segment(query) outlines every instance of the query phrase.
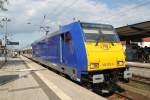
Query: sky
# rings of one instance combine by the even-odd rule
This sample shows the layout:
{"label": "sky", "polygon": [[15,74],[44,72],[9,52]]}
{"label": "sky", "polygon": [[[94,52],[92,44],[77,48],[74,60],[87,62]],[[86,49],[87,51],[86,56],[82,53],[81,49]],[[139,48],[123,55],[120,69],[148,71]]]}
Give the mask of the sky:
{"label": "sky", "polygon": [[[114,27],[118,27],[127,25],[141,22],[148,21],[150,20],[150,0],[9,0],[9,2],[6,6],[9,10],[4,12],[0,11],[0,21],[3,17],[7,17],[12,20],[10,21],[12,22],[8,22],[8,34],[9,32],[8,38],[12,41],[19,41],[20,45],[16,47],[22,48],[25,47],[45,35],[44,31],[39,27],[41,26],[50,26],[49,30],[50,32],[58,30],[59,25],[62,25],[67,24],[73,22],[73,18],[74,19],[86,22],[93,22],[99,23],[110,24],[114,26]],[[4,33],[5,32],[3,28],[0,28],[0,38],[3,39]]]}

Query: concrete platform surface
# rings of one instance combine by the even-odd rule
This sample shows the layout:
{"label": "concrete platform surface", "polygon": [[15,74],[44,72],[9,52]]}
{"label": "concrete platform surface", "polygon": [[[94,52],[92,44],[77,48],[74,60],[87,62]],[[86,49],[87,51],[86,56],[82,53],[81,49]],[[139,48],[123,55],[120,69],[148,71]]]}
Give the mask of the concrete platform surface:
{"label": "concrete platform surface", "polygon": [[136,62],[126,62],[127,67],[128,66],[135,67],[140,67],[149,68],[150,70],[150,63],[146,63]]}
{"label": "concrete platform surface", "polygon": [[133,75],[142,76],[140,77],[150,78],[150,69],[146,69],[142,68],[131,67],[130,70],[133,74]]}
{"label": "concrete platform surface", "polygon": [[0,69],[5,63],[5,57],[2,55],[0,55]]}
{"label": "concrete platform surface", "polygon": [[[27,69],[27,68],[22,60],[18,58],[9,58],[9,60],[6,64],[6,65],[1,68],[3,69],[0,69],[0,100],[50,100],[50,99],[43,90],[41,85],[37,82],[29,71],[24,71],[21,69]],[[21,70],[23,71],[20,71]]]}
{"label": "concrete platform surface", "polygon": [[74,83],[69,80],[66,79],[61,76],[58,75],[53,72],[48,70],[40,65],[24,57],[21,57],[21,59],[19,58],[13,58],[9,59],[8,63],[1,69],[0,70],[0,100],[106,100],[106,99]]}
{"label": "concrete platform surface", "polygon": [[126,65],[130,67],[130,70],[133,74],[134,75],[140,76],[148,78],[150,78],[150,63],[146,63],[136,62],[126,62]]}

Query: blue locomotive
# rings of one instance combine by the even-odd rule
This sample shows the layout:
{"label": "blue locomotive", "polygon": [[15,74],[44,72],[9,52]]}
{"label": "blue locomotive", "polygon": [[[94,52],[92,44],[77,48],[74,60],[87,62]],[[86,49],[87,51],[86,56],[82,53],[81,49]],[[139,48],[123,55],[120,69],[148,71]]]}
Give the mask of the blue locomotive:
{"label": "blue locomotive", "polygon": [[78,81],[79,82],[89,82],[93,84],[105,83],[106,81],[110,81],[118,79],[123,80],[127,80],[131,77],[131,73],[125,65],[125,57],[123,49],[115,30],[112,25],[101,24],[89,23],[84,23],[77,21],[79,22],[74,22],[70,24],[62,26],[59,31],[57,31],[46,36],[39,40],[34,42],[32,45],[32,56],[34,60],[38,61],[47,65],[53,69],[54,69],[67,75],[74,80]]}

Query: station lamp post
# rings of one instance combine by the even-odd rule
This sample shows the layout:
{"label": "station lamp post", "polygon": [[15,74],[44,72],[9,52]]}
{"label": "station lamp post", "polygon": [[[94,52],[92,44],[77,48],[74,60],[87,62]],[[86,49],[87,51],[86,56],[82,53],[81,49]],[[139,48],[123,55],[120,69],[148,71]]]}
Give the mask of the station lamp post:
{"label": "station lamp post", "polygon": [[5,28],[5,62],[7,62],[7,42],[8,38],[7,40],[8,36],[7,27],[8,22],[12,21],[11,20],[7,18],[3,18],[2,21],[4,22]]}

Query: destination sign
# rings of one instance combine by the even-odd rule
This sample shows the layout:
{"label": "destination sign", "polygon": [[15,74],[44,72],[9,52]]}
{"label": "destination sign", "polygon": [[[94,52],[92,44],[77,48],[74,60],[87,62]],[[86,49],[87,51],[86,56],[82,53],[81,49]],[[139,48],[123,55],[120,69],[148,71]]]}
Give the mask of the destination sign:
{"label": "destination sign", "polygon": [[104,29],[108,29],[112,30],[113,28],[113,26],[111,25],[103,24],[91,23],[81,23],[81,26],[84,28],[97,28]]}

